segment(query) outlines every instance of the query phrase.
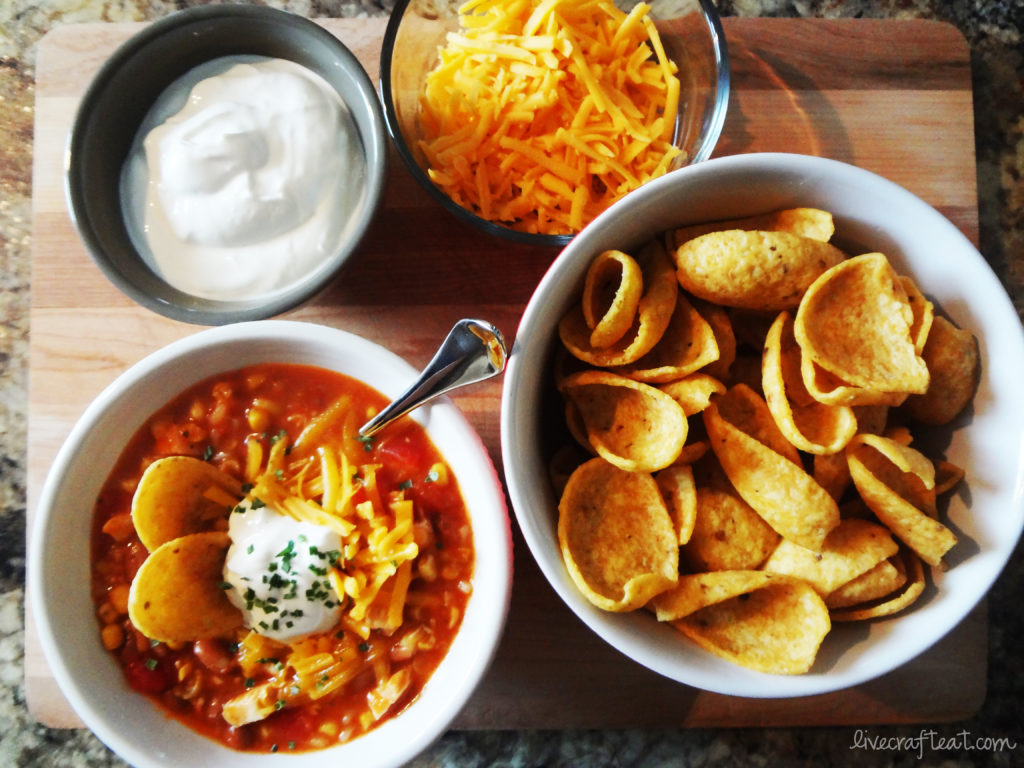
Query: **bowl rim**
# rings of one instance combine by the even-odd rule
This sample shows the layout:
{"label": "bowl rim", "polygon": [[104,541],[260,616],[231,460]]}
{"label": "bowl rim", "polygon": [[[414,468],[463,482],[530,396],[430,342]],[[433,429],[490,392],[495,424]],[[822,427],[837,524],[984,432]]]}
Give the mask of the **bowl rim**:
{"label": "bowl rim", "polygon": [[[563,248],[578,234],[551,235],[523,232],[483,218],[456,203],[435,185],[423,171],[403,135],[394,103],[392,88],[392,61],[399,27],[408,7],[418,0],[397,0],[388,20],[383,38],[380,57],[379,89],[385,123],[395,149],[408,171],[426,192],[447,211],[460,220],[488,233],[509,241],[532,245]],[[723,128],[729,102],[731,74],[727,42],[720,15],[712,0],[696,0],[700,7],[712,41],[716,71],[716,96],[711,115],[705,124],[705,135],[701,146],[690,164],[701,162],[710,157],[718,142]]]}
{"label": "bowl rim", "polygon": [[[216,325],[268,318],[299,306],[319,294],[356,252],[369,229],[382,201],[388,178],[387,135],[382,108],[372,81],[362,64],[346,44],[312,19],[278,8],[243,4],[198,6],[175,11],[146,25],[117,46],[91,78],[78,103],[65,141],[63,187],[67,213],[91,259],[112,284],[128,297],[145,308],[172,319],[199,325]],[[247,21],[265,21],[285,25],[317,40],[332,51],[359,92],[359,106],[367,111],[369,132],[359,131],[366,162],[366,199],[351,225],[351,233],[327,260],[291,289],[269,294],[268,298],[234,302],[198,298],[171,286],[154,273],[155,278],[165,283],[174,302],[151,294],[138,286],[107,260],[102,237],[86,214],[87,184],[76,161],[92,118],[91,104],[104,93],[124,63],[140,55],[147,47],[167,33],[185,27],[230,20]],[[346,103],[351,113],[354,105]]]}
{"label": "bowl rim", "polygon": [[720,14],[711,0],[698,0],[704,11],[704,17],[712,37],[715,56],[717,86],[715,104],[712,110],[705,135],[705,139],[690,165],[705,161],[710,158],[718,143],[726,118],[731,90],[731,67],[727,42]]}
{"label": "bowl rim", "polygon": [[[357,358],[370,372],[368,378],[388,378],[388,392],[377,383],[366,382],[389,397],[395,396],[419,374],[409,363],[383,346],[347,331],[311,322],[287,320],[263,320],[211,328],[183,337],[153,352],[124,371],[89,404],[61,446],[42,487],[28,539],[28,604],[38,630],[40,644],[57,684],[86,726],[115,752],[135,765],[155,767],[173,757],[136,743],[92,704],[82,671],[71,669],[62,648],[74,641],[56,629],[64,615],[48,602],[57,586],[45,565],[55,523],[53,511],[82,443],[100,422],[124,411],[121,403],[173,368],[193,360],[202,372],[211,367],[224,372],[246,364],[222,353],[247,345],[253,358],[265,354],[267,349],[293,349],[288,345],[306,344],[285,362],[307,361],[308,356],[323,357],[323,350],[340,348],[336,362],[319,365],[335,371]],[[397,716],[357,739],[322,750],[269,755],[231,750],[168,717],[156,706],[146,702],[146,717],[165,717],[168,730],[189,733],[189,741],[202,744],[210,751],[210,765],[219,765],[218,755],[236,765],[249,763],[313,767],[329,755],[358,758],[359,764],[385,766],[411,759],[438,738],[467,703],[493,661],[504,630],[511,599],[513,542],[510,517],[500,477],[480,436],[451,399],[443,395],[412,414],[427,430],[440,429],[465,452],[465,465],[456,472],[465,495],[472,488],[482,503],[471,509],[475,539],[488,545],[477,550],[474,574],[481,574],[488,589],[473,590],[463,622],[482,632],[475,639],[458,633],[450,649],[415,701],[403,713],[418,711],[416,719],[403,722]],[[110,695],[122,697],[133,695],[121,677],[106,677],[116,689]],[[193,383],[208,377],[189,368],[182,377]],[[366,753],[373,748],[388,750],[384,757]],[[455,692],[436,687],[447,683],[456,684]],[[105,659],[108,653],[96,647],[90,651]],[[159,405],[137,407],[151,414]],[[85,504],[91,519],[92,499]],[[89,560],[88,547],[79,559]],[[91,603],[82,609],[93,616]],[[360,374],[341,371],[358,379]]]}
{"label": "bowl rim", "polygon": [[[971,579],[971,596],[944,605],[942,631],[929,632],[930,625],[882,660],[860,658],[849,669],[834,671],[829,663],[823,671],[799,676],[776,676],[745,670],[700,651],[685,665],[676,656],[667,659],[654,651],[658,642],[671,644],[670,629],[645,644],[641,636],[650,631],[590,605],[571,581],[541,516],[555,514],[541,493],[531,488],[520,462],[505,464],[505,477],[513,512],[533,559],[560,598],[581,621],[605,641],[636,662],[668,678],[711,692],[754,698],[786,698],[827,693],[863,683],[887,673],[918,656],[955,628],[982,599],[1008,562],[1024,528],[1024,444],[1017,443],[1010,459],[985,448],[972,450],[972,456],[1013,465],[1001,480],[995,500],[1003,505],[1007,514],[998,522],[989,514],[990,527],[1005,526],[1008,540],[996,539],[991,551],[969,555],[941,578]],[[579,261],[608,245],[600,235],[601,225],[629,210],[635,219],[678,184],[707,189],[718,177],[732,173],[748,181],[758,174],[767,178],[783,169],[787,175],[804,181],[830,173],[836,186],[870,184],[888,199],[915,208],[925,227],[969,260],[971,278],[993,298],[984,306],[958,307],[975,324],[985,323],[999,329],[998,338],[979,338],[979,342],[1017,353],[1017,361],[1024,360],[1024,327],[993,270],[966,236],[936,209],[898,184],[870,171],[838,160],[790,153],[751,153],[713,159],[652,181],[609,209],[559,254],[540,281],[523,314],[509,359],[500,412],[502,455],[523,455],[535,444],[523,437],[526,404],[538,375],[528,369],[540,365],[532,357],[545,358],[558,337],[553,328],[539,326],[546,307],[562,305],[547,293],[560,288],[578,289],[572,276],[580,274]],[[1010,399],[1016,385],[1012,375],[987,364],[987,349],[982,349],[982,385],[1000,393],[1000,408],[1006,421],[1024,426],[1024,406]],[[939,601],[934,600],[892,620],[903,621]],[[983,477],[971,493],[978,497],[990,492]],[[872,624],[872,629],[888,633],[883,622]],[[973,412],[971,420],[984,419],[985,414]],[[526,356],[527,348],[538,350],[535,356]],[[1004,422],[987,428],[1005,429]],[[725,675],[716,676],[715,669],[725,669]],[[680,224],[689,223],[684,211]]]}

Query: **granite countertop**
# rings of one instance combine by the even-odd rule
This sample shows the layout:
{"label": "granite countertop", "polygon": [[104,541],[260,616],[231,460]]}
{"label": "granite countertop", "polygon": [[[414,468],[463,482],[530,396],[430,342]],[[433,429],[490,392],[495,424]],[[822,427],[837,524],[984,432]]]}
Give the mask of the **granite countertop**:
{"label": "granite countertop", "polygon": [[[38,41],[55,25],[72,22],[153,20],[183,7],[205,4],[200,0],[3,0],[0,4],[0,334],[0,656],[0,766],[110,766],[123,764],[87,731],[49,729],[37,724],[26,710],[23,681],[23,623],[25,572],[27,365],[29,322],[34,66]],[[989,600],[989,693],[977,717],[958,723],[871,728],[868,733],[855,728],[782,729],[450,732],[412,764],[416,766],[464,766],[875,765],[1014,765],[1024,756],[1024,731],[1020,717],[1024,659],[1018,644],[1024,633],[1024,612],[1019,607],[1024,588],[1024,559],[1019,546]],[[723,16],[926,18],[950,22],[963,33],[971,49],[979,199],[980,245],[1020,312],[1024,306],[1024,1],[1020,0],[720,0],[717,4]],[[382,16],[390,12],[391,0],[272,0],[268,3],[311,17]]]}

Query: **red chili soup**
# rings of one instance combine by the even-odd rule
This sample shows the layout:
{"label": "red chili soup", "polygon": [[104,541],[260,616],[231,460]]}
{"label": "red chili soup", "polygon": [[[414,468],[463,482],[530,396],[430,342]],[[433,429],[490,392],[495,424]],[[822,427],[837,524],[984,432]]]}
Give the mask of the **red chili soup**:
{"label": "red chili soup", "polygon": [[[386,404],[386,397],[353,378],[311,366],[261,364],[218,375],[192,387],[155,412],[127,445],[96,501],[92,542],[92,588],[103,645],[118,659],[129,685],[189,727],[235,749],[258,752],[320,749],[355,738],[395,715],[413,701],[448,650],[459,627],[471,589],[475,553],[467,511],[454,475],[419,423],[405,418],[371,439],[358,438],[357,428]],[[147,469],[161,460],[180,455],[200,461],[181,462],[227,480],[213,484],[197,478],[198,496],[170,512],[178,485],[153,478],[156,493],[141,494],[133,517],[133,499]],[[224,544],[202,578],[186,558],[187,544],[212,535]],[[166,542],[147,534],[145,526],[181,514],[184,533]],[[204,635],[203,620],[191,606],[209,604],[228,617],[228,626]],[[185,605],[173,579],[199,579],[204,601]],[[165,556],[173,574],[147,577],[145,562]],[[169,617],[174,631],[150,630],[147,610]],[[312,612],[327,618],[315,632],[299,631]],[[251,560],[265,570],[249,572]]]}

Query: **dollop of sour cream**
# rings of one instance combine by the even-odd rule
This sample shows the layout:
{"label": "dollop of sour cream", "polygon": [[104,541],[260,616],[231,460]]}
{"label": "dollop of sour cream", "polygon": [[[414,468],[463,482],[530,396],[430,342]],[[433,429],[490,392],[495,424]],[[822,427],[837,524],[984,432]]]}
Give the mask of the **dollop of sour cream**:
{"label": "dollop of sour cream", "polygon": [[121,197],[130,236],[149,263],[169,284],[192,295],[218,300],[247,299],[283,290],[311,273],[337,248],[362,200],[366,166],[356,126],[344,101],[322,77],[294,62],[263,57],[225,57],[194,68],[162,93],[143,122],[122,172]]}
{"label": "dollop of sour cream", "polygon": [[231,542],[223,569],[226,593],[233,604],[243,613],[245,625],[260,634],[284,642],[312,633],[326,632],[340,621],[340,603],[326,574],[339,557],[341,547],[340,536],[326,527],[296,520],[268,506],[259,506],[250,500],[244,500],[229,515],[229,535]]}

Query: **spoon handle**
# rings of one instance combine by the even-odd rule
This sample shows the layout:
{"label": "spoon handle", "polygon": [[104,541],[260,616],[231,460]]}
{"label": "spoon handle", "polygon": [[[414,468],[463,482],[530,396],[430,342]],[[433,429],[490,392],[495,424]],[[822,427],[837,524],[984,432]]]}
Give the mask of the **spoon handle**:
{"label": "spoon handle", "polygon": [[501,332],[489,322],[473,319],[463,319],[456,323],[438,350],[413,384],[402,394],[361,427],[358,432],[363,437],[371,436],[391,422],[423,404],[453,389],[490,378],[502,372],[507,361],[507,348]]}

